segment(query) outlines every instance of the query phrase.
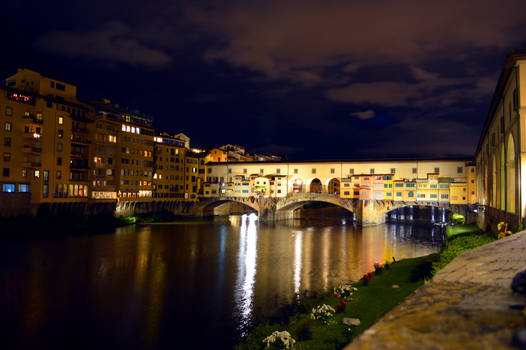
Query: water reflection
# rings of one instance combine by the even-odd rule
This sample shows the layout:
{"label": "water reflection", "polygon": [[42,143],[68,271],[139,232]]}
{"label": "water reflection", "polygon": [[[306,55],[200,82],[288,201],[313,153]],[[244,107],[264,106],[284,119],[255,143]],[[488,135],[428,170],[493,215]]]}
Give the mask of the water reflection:
{"label": "water reflection", "polygon": [[0,255],[0,280],[5,287],[0,293],[0,325],[14,344],[11,348],[32,348],[53,346],[59,338],[64,347],[85,348],[171,349],[181,347],[183,339],[200,339],[189,348],[231,348],[256,321],[271,315],[281,306],[309,294],[330,289],[343,281],[359,279],[365,272],[372,270],[374,263],[425,255],[439,250],[442,233],[429,227],[419,227],[397,223],[361,228],[349,222],[342,224],[341,219],[329,222],[303,221],[289,223],[261,224],[252,217],[232,217],[227,222],[178,225],[131,226],[119,229],[113,234],[84,237],[56,237],[42,240],[16,239],[2,242],[3,251]]}
{"label": "water reflection", "polygon": [[253,309],[253,303],[254,287],[256,271],[256,261],[257,231],[256,222],[257,218],[252,214],[249,216],[243,215],[240,230],[240,239],[238,256],[239,272],[238,283],[236,287],[236,303],[241,320],[239,325],[243,336],[245,335],[247,327],[250,323]]}

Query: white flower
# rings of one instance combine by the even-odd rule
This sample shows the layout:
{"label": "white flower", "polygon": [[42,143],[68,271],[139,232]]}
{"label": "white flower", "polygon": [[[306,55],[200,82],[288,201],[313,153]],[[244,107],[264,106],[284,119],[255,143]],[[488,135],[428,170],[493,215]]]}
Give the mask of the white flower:
{"label": "white flower", "polygon": [[312,311],[310,315],[310,318],[314,320],[319,320],[325,323],[327,323],[329,319],[330,318],[334,315],[335,311],[332,307],[326,304],[323,304],[312,309]]}
{"label": "white flower", "polygon": [[279,345],[274,343],[278,342],[278,338],[282,346],[282,349],[293,349],[296,341],[292,338],[289,332],[285,331],[274,331],[270,336],[266,337],[263,341],[263,343],[266,343],[266,348],[269,348],[272,344]]}

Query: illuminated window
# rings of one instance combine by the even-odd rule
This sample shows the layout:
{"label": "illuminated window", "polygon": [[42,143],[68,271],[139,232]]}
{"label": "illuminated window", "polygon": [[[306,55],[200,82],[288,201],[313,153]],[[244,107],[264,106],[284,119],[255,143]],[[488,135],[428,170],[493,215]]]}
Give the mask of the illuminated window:
{"label": "illuminated window", "polygon": [[12,130],[12,123],[10,122],[5,122],[4,126],[4,130],[8,132],[11,132]]}
{"label": "illuminated window", "polygon": [[63,138],[63,131],[64,130],[60,129],[58,131],[57,137],[59,138]]}
{"label": "illuminated window", "polygon": [[62,174],[61,171],[56,171],[56,179],[61,179],[62,178]]}
{"label": "illuminated window", "polygon": [[4,152],[3,154],[3,158],[4,162],[9,162],[11,159],[11,153],[7,152]]}
{"label": "illuminated window", "polygon": [[2,184],[2,191],[4,192],[11,193],[15,192],[15,184],[14,184],[4,183],[6,184]]}
{"label": "illuminated window", "polygon": [[61,116],[59,116],[58,119],[58,123],[59,125],[63,125],[64,121],[64,118]]}
{"label": "illuminated window", "polygon": [[18,192],[22,192],[25,193],[29,192],[29,184],[18,184]]}
{"label": "illuminated window", "polygon": [[34,176],[35,178],[39,178],[40,176],[40,171],[39,170],[35,170],[34,172]]}
{"label": "illuminated window", "polygon": [[57,143],[57,150],[58,152],[62,152],[63,148],[63,144],[61,143]]}

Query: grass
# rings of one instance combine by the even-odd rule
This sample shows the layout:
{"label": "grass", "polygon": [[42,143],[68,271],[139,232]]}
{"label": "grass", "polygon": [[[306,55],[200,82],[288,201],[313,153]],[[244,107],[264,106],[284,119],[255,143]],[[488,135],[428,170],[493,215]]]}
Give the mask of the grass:
{"label": "grass", "polygon": [[432,272],[435,274],[455,258],[465,251],[473,249],[496,240],[495,236],[492,232],[484,233],[474,224],[471,225],[457,225],[450,228],[449,226],[446,232],[447,238],[445,245],[443,246],[438,259],[433,264]]}
{"label": "grass", "polygon": [[[295,349],[341,349],[355,337],[369,327],[384,314],[395,306],[424,283],[424,276],[429,274],[432,264],[438,257],[436,253],[425,257],[406,259],[390,265],[389,269],[384,269],[382,273],[374,276],[367,287],[360,282],[352,284],[359,289],[354,294],[351,301],[346,305],[346,312],[334,315],[332,324],[326,325],[310,319],[310,313],[313,307],[318,305],[327,304],[333,307],[340,301],[330,291],[312,299],[307,299],[294,306],[294,314],[280,324],[274,324],[264,323],[257,326],[251,333],[244,342],[236,346],[238,350],[263,348],[263,339],[276,330],[287,330],[297,340],[297,332],[301,327],[302,323],[309,322],[312,333],[312,340],[297,341]],[[350,328],[342,323],[343,317],[360,318],[361,324],[353,328],[351,333],[345,330]],[[400,288],[391,288],[397,284]]]}
{"label": "grass", "polygon": [[456,235],[470,233],[468,234],[474,233],[478,233],[482,232],[479,227],[475,225],[477,224],[458,224],[460,225],[448,226],[447,225],[446,232],[446,238],[449,239]]}

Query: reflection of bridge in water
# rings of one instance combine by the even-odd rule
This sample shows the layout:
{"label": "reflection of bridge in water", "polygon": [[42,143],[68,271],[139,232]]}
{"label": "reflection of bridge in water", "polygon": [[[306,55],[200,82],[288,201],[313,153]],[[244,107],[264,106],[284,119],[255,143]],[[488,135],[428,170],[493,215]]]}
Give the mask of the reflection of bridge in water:
{"label": "reflection of bridge in water", "polygon": [[257,212],[260,220],[268,220],[266,221],[293,219],[295,210],[300,208],[309,203],[320,202],[328,203],[343,208],[352,213],[356,221],[361,224],[378,224],[386,222],[386,214],[391,213],[397,209],[409,207],[430,207],[443,208],[447,210],[459,213],[467,217],[469,210],[468,205],[453,205],[446,203],[435,201],[436,202],[379,200],[364,200],[340,198],[338,194],[312,193],[292,193],[280,198],[256,197],[244,197],[222,196],[203,200],[196,205],[194,209],[195,214],[204,216],[213,215],[213,210],[220,205],[230,202],[241,203]]}

